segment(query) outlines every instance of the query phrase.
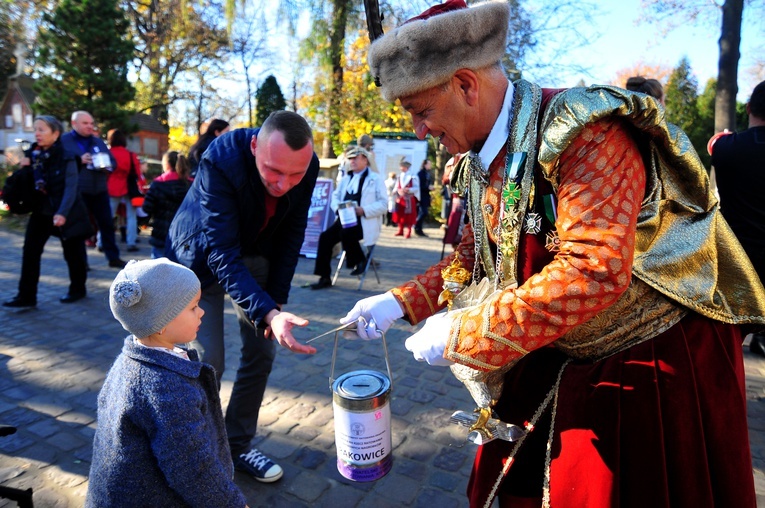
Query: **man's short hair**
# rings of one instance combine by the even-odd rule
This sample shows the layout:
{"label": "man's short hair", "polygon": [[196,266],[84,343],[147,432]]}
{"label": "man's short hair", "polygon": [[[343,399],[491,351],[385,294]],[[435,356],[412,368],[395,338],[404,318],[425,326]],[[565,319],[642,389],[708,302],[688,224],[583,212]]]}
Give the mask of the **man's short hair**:
{"label": "man's short hair", "polygon": [[282,133],[286,144],[293,150],[299,150],[305,147],[309,143],[313,141],[312,130],[304,118],[297,113],[281,110],[272,112],[264,122],[259,133],[259,138],[262,134],[266,139],[272,132],[277,131]]}
{"label": "man's short hair", "polygon": [[757,118],[765,120],[765,81],[761,81],[754,89],[748,104],[750,113]]}
{"label": "man's short hair", "polygon": [[73,112],[71,116],[71,122],[75,122],[79,116],[84,115],[93,116],[87,111],[83,110],[80,110]]}

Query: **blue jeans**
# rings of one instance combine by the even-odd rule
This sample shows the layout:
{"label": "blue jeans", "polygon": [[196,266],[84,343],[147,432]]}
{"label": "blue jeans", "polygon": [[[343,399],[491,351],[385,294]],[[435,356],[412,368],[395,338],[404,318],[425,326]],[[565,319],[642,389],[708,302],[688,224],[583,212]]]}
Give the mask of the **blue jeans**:
{"label": "blue jeans", "polygon": [[137,238],[137,220],[136,209],[132,204],[128,195],[121,197],[110,197],[110,202],[112,217],[115,217],[120,203],[124,203],[126,211],[126,242],[128,246],[135,246]]}
{"label": "blue jeans", "polygon": [[[249,450],[251,440],[255,436],[259,411],[276,353],[275,342],[264,337],[264,327],[255,327],[240,306],[232,302],[237,317],[242,345],[240,360],[230,400],[225,415],[226,429],[233,459]],[[219,383],[225,368],[224,320],[224,302],[225,290],[216,282],[202,291],[200,306],[205,312],[197,337],[190,345],[199,352],[201,360],[214,366]],[[268,275],[269,263],[264,257],[243,257],[248,270],[262,288],[266,285]]]}

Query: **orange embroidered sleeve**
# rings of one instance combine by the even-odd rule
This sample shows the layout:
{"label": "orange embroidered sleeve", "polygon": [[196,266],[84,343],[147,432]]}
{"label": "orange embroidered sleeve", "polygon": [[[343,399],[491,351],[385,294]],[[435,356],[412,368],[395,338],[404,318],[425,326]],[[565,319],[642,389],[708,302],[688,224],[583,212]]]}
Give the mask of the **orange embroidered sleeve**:
{"label": "orange embroidered sleeve", "polygon": [[474,262],[474,242],[472,229],[468,223],[463,229],[463,235],[460,243],[455,251],[437,264],[429,268],[425,273],[406,283],[391,290],[392,294],[404,305],[406,317],[413,326],[444,308],[446,304],[438,305],[438,296],[442,292],[443,281],[441,270],[450,264],[455,256],[455,252],[459,253],[462,266],[472,273]]}
{"label": "orange embroidered sleeve", "polygon": [[556,228],[561,242],[559,251],[552,262],[518,288],[499,292],[477,307],[459,311],[455,317],[445,355],[447,359],[485,371],[492,370],[554,341],[574,327],[590,319],[603,309],[611,306],[630,283],[637,218],[645,188],[645,171],[637,146],[625,128],[619,121],[608,119],[587,126],[562,155],[559,162],[559,180]]}

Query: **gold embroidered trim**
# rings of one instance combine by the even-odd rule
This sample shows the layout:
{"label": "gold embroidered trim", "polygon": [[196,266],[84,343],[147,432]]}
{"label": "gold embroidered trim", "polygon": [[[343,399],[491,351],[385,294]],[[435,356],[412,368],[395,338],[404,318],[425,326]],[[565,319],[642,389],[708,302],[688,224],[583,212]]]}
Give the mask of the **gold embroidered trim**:
{"label": "gold embroidered trim", "polygon": [[493,311],[493,306],[491,302],[488,302],[484,307],[482,329],[482,336],[496,341],[514,350],[522,355],[526,355],[529,351],[522,347],[520,344],[495,333],[490,330],[491,323],[490,318]]}
{"label": "gold embroidered trim", "polygon": [[390,290],[394,296],[398,298],[398,300],[402,302],[406,308],[406,312],[412,322],[412,326],[413,325],[417,324],[418,320],[405,294],[398,288],[394,288]]}
{"label": "gold embroidered trim", "polygon": [[657,336],[672,327],[686,315],[687,311],[638,278],[633,276],[629,287],[615,303],[588,321],[576,327],[553,343],[556,347],[570,357],[581,360],[596,361],[617,353]]}
{"label": "gold embroidered trim", "polygon": [[424,296],[428,304],[430,311],[431,316],[436,313],[436,308],[433,304],[432,300],[426,289],[417,279],[412,281]]}

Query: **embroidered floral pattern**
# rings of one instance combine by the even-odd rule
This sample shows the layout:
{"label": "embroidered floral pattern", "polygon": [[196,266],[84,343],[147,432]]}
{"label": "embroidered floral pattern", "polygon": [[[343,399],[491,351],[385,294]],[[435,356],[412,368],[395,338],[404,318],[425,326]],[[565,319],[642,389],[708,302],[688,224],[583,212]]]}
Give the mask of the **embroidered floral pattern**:
{"label": "embroidered floral pattern", "polygon": [[[452,329],[455,336],[450,339],[447,358],[487,370],[499,367],[533,350],[547,345],[577,325],[590,319],[602,309],[610,306],[629,285],[634,248],[636,221],[645,189],[645,173],[637,146],[619,121],[608,119],[589,125],[562,155],[559,161],[558,216],[556,223],[560,249],[551,263],[516,289],[507,289],[492,296],[482,305],[462,312]],[[440,271],[452,261],[450,255],[417,279],[426,294],[412,281],[394,290],[395,295],[406,302],[410,321],[417,323],[431,314],[426,298],[436,303],[442,284]],[[499,210],[501,179],[497,165],[493,162],[485,202]],[[458,247],[465,267],[471,269],[474,262],[473,236],[469,224]],[[497,240],[494,230],[499,222],[497,215],[483,215],[493,242]]]}

